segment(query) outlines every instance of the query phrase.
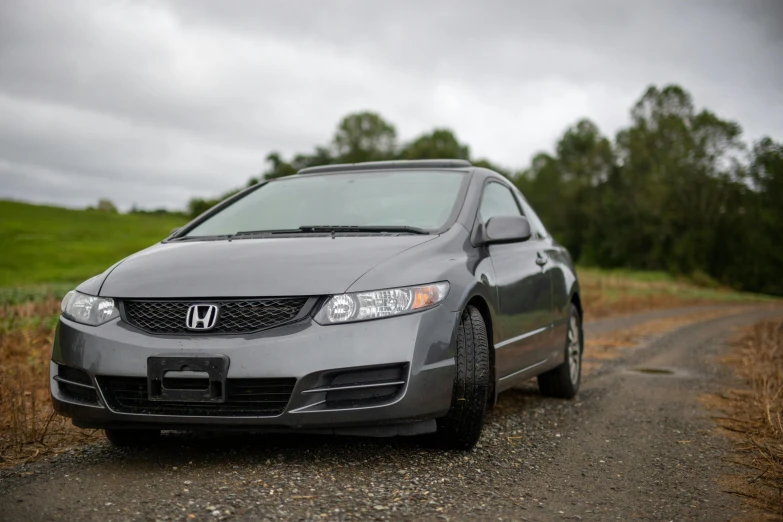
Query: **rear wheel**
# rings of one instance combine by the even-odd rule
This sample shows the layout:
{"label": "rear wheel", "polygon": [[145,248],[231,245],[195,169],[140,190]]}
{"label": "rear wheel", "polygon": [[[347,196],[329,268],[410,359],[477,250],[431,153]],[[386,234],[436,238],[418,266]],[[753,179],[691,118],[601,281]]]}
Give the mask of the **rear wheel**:
{"label": "rear wheel", "polygon": [[455,364],[455,379],[453,387],[451,408],[446,416],[438,420],[437,432],[433,435],[438,445],[446,449],[467,450],[473,448],[478,441],[482,430],[488,395],[491,383],[489,348],[485,323],[479,311],[475,307],[469,306],[463,311],[457,333]]}
{"label": "rear wheel", "polygon": [[542,395],[569,399],[575,396],[579,388],[581,377],[581,363],[583,347],[583,342],[581,318],[579,312],[575,306],[570,304],[568,328],[565,343],[565,361],[557,367],[538,376],[538,385]]}
{"label": "rear wheel", "polygon": [[141,429],[106,429],[105,432],[107,438],[113,446],[124,447],[135,447],[149,445],[154,443],[160,438],[161,430]]}

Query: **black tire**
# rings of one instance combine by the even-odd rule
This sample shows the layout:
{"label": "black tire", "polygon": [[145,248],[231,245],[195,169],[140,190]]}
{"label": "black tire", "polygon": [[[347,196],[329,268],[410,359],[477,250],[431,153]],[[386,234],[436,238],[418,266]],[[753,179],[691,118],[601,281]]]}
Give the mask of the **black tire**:
{"label": "black tire", "polygon": [[139,447],[154,444],[160,437],[161,431],[150,429],[105,429],[105,434],[107,438],[113,446],[120,447]]}
{"label": "black tire", "polygon": [[538,383],[540,392],[543,396],[571,399],[577,394],[581,380],[582,354],[584,346],[581,316],[577,308],[571,303],[569,313],[569,317],[565,343],[565,361],[557,367],[538,376]]}
{"label": "black tire", "polygon": [[471,305],[463,311],[457,333],[455,363],[455,378],[452,394],[452,404],[448,414],[437,421],[437,431],[434,435],[435,442],[439,447],[456,450],[470,450],[478,442],[483,425],[489,391],[491,387],[491,373],[488,341],[485,323],[479,311]]}

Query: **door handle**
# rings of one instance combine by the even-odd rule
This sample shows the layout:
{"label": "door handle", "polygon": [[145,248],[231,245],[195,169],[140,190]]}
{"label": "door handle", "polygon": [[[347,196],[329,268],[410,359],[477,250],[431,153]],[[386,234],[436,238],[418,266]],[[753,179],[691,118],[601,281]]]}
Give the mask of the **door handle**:
{"label": "door handle", "polygon": [[540,266],[544,266],[548,261],[549,260],[548,256],[544,253],[538,251],[536,259],[536,264]]}

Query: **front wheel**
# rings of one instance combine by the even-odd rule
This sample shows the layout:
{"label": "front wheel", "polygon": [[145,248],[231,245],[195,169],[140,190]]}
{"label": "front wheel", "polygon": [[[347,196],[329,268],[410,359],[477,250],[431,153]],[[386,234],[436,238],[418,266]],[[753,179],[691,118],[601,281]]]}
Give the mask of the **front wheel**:
{"label": "front wheel", "polygon": [[462,312],[456,340],[455,375],[452,396],[452,405],[447,415],[437,421],[437,431],[434,435],[437,444],[442,448],[460,450],[470,450],[478,442],[483,425],[488,395],[491,385],[491,375],[488,338],[485,324],[482,315],[475,307],[469,306]]}
{"label": "front wheel", "polygon": [[541,394],[545,396],[570,399],[574,397],[578,391],[581,378],[581,363],[583,348],[583,341],[581,317],[577,308],[571,303],[569,313],[569,321],[565,344],[565,361],[557,367],[538,376],[538,383]]}

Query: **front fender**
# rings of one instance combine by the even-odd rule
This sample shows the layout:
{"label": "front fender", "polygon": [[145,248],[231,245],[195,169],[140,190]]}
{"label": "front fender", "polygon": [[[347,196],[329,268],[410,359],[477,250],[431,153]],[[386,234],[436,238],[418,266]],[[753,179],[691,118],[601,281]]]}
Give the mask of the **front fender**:
{"label": "front fender", "polygon": [[86,280],[77,286],[76,290],[87,295],[98,296],[102,287],[104,282],[111,272],[127,258],[124,258],[117,262],[101,273]]}

